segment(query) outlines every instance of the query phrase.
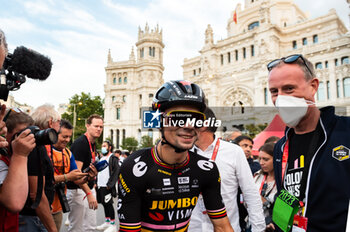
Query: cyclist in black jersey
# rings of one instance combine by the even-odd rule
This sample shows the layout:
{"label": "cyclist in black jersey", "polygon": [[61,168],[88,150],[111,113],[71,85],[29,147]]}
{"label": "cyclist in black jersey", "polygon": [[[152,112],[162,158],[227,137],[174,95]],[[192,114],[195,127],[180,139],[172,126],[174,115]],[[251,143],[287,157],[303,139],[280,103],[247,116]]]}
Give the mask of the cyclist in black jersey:
{"label": "cyclist in black jersey", "polygon": [[[156,93],[152,106],[154,110],[158,109],[163,112],[161,126],[162,140],[154,147],[136,151],[123,162],[119,176],[118,187],[119,191],[118,212],[120,223],[120,231],[176,231],[180,232],[187,231],[192,211],[196,204],[200,193],[202,194],[206,208],[206,212],[212,220],[214,231],[233,231],[226,214],[226,210],[220,194],[220,178],[217,166],[206,158],[193,153],[189,151],[192,147],[197,138],[197,129],[188,121],[205,120],[203,112],[206,106],[204,94],[198,85],[185,81],[171,81],[164,84]],[[179,124],[181,120],[188,123]]]}

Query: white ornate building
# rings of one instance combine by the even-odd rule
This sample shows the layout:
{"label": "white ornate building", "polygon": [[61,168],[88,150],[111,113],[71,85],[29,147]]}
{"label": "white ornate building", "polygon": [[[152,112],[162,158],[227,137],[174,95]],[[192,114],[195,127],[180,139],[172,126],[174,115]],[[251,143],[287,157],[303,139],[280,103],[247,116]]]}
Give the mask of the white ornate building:
{"label": "white ornate building", "polygon": [[133,137],[140,140],[143,135],[148,135],[153,137],[155,141],[158,137],[158,130],[153,130],[146,131],[142,130],[141,117],[141,107],[151,107],[153,95],[163,83],[163,51],[164,45],[162,41],[162,30],[159,30],[158,26],[154,29],[150,29],[147,23],[144,30],[139,29],[138,34],[138,40],[136,43],[136,58],[133,49],[127,61],[114,62],[109,50],[106,71],[106,83],[104,87],[105,94],[104,115],[104,138],[108,137],[112,139],[114,145],[118,148],[122,144],[122,140],[127,137]]}
{"label": "white ornate building", "polygon": [[[293,54],[302,54],[315,64],[316,74],[320,81],[319,90],[317,94],[317,105],[321,105],[350,106],[350,35],[334,9],[329,10],[328,14],[310,20],[292,0],[245,0],[244,10],[239,3],[227,23],[227,38],[214,42],[213,37],[213,30],[209,24],[206,30],[204,46],[199,52],[200,56],[184,59],[183,70],[184,79],[197,83],[203,88],[211,106],[235,106],[244,107],[251,106],[258,107],[272,106],[267,83],[267,71],[266,64],[274,59]],[[245,114],[234,112],[226,114],[238,124],[253,122],[268,122],[272,116],[262,109],[261,113]],[[229,130],[231,125],[226,125]]]}
{"label": "white ornate building", "polygon": [[[183,72],[184,79],[197,83],[202,87],[209,101],[209,107],[226,106],[227,112],[222,112],[225,127],[228,131],[234,126],[245,124],[270,122],[273,109],[268,89],[266,64],[274,59],[293,54],[302,54],[315,64],[317,76],[320,80],[320,87],[317,95],[318,105],[350,106],[350,34],[334,9],[329,10],[328,14],[310,20],[292,0],[245,0],[244,10],[239,3],[227,22],[227,38],[214,42],[214,31],[209,24],[205,32],[204,46],[197,57],[184,59]],[[129,60],[114,63],[109,52],[106,70],[105,101],[105,123],[104,138],[108,137],[112,138],[115,145],[120,145],[123,138],[132,136],[138,139],[143,135],[152,133],[141,130],[140,107],[150,107],[153,95],[163,82],[163,53],[162,32],[157,28],[151,31],[146,24],[145,31],[139,30],[137,45],[137,57],[131,52]],[[249,106],[254,107],[254,111],[249,111]],[[158,138],[158,133],[153,135],[154,139]],[[236,105],[239,108],[229,108]]]}

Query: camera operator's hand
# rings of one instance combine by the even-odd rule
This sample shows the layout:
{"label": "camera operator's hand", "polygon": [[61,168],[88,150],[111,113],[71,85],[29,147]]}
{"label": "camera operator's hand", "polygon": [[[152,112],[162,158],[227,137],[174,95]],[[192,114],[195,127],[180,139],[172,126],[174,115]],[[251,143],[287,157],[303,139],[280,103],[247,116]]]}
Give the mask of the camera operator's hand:
{"label": "camera operator's hand", "polygon": [[94,195],[90,194],[88,196],[87,194],[88,205],[89,203],[89,208],[95,210],[98,208],[98,204],[96,198],[95,199]]}
{"label": "camera operator's hand", "polygon": [[70,181],[75,181],[82,178],[83,177],[88,176],[88,173],[83,173],[78,169],[74,169],[76,170],[73,170],[66,175],[67,176],[67,180]]}
{"label": "camera operator's hand", "polygon": [[36,145],[34,135],[32,134],[30,129],[26,129],[18,136],[11,142],[13,153],[13,155],[19,155],[27,157],[31,151],[35,148]]}

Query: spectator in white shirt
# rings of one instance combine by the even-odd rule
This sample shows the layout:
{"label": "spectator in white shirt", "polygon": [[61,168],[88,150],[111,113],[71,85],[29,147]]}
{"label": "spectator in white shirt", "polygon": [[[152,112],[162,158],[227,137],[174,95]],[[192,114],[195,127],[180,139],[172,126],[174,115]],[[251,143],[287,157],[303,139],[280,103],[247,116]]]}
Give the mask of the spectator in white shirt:
{"label": "spectator in white shirt", "polygon": [[[260,232],[265,230],[265,222],[263,213],[261,200],[247,161],[243,150],[237,145],[224,141],[218,139],[215,135],[216,127],[204,127],[199,130],[199,137],[193,149],[197,154],[204,156],[212,160],[217,164],[221,178],[221,192],[227,211],[227,215],[235,232],[240,232],[238,208],[237,205],[237,196],[238,186],[242,189],[244,200],[247,204],[248,208],[249,219],[252,225],[252,232]],[[193,211],[189,227],[189,232],[196,232],[213,231],[209,218],[205,212],[203,201],[199,198],[196,206]],[[208,108],[205,111],[206,119],[215,118],[213,111]]]}

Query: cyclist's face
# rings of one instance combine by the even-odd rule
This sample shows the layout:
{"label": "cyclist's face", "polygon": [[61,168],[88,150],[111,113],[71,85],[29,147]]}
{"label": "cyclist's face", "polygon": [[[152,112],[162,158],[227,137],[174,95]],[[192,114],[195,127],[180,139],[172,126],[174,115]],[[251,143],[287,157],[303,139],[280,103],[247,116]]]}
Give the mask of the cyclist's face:
{"label": "cyclist's face", "polygon": [[[197,135],[198,131],[192,126],[188,124],[187,124],[182,127],[174,126],[168,126],[163,128],[164,132],[164,135],[167,141],[176,146],[180,148],[185,149],[187,150],[192,148],[194,143],[197,139]],[[166,110],[166,112],[175,111],[173,110],[182,111],[187,111],[185,110],[194,111],[198,111],[196,108],[188,106],[175,106]]]}

